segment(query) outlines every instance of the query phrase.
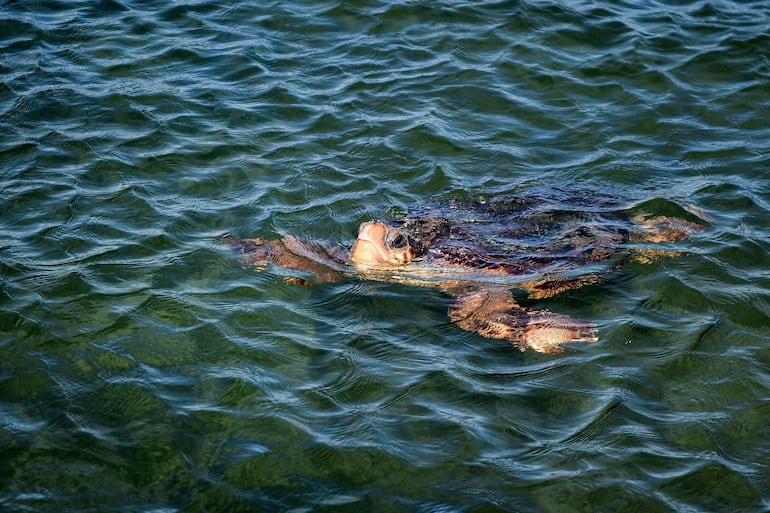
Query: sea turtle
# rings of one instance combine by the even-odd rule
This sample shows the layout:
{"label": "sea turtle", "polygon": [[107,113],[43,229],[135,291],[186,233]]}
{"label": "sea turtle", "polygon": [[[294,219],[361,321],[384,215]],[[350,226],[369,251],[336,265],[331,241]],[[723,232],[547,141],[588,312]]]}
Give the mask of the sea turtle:
{"label": "sea turtle", "polygon": [[373,220],[360,224],[354,243],[350,247],[323,241],[307,241],[285,233],[273,240],[259,239],[229,240],[230,244],[244,262],[262,269],[272,264],[299,272],[286,279],[295,283],[334,282],[354,275],[360,278],[435,287],[454,298],[448,309],[449,318],[459,327],[489,338],[509,340],[522,350],[528,348],[547,353],[564,351],[562,344],[573,342],[593,342],[597,340],[595,324],[545,310],[534,310],[518,305],[512,292],[521,291],[533,299],[547,298],[559,293],[595,283],[629,259],[646,262],[660,255],[677,255],[669,250],[651,249],[649,243],[681,240],[703,229],[700,224],[682,218],[644,213],[642,207],[623,207],[616,201],[598,198],[591,194],[576,194],[550,190],[476,198],[452,196],[429,203],[391,221]]}

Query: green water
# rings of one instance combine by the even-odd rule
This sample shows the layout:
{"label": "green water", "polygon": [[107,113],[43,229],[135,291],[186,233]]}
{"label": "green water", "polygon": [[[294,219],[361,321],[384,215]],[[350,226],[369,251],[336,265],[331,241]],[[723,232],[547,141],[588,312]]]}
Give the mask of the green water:
{"label": "green water", "polygon": [[[757,512],[770,510],[770,174],[770,8],[766,2],[553,2],[436,2],[42,1],[0,1],[0,510],[74,512],[406,511],[425,512]],[[600,341],[557,356],[521,351],[458,329],[445,316],[450,299],[432,290],[352,280],[309,288],[286,284],[277,268],[260,274],[243,267],[220,242],[222,236],[271,237],[278,233],[345,242],[361,221],[401,212],[416,202],[450,190],[474,194],[574,184],[664,213],[672,202],[691,206],[710,218],[706,231],[671,248],[688,254],[648,265],[631,264],[604,282],[532,304],[598,323]]]}

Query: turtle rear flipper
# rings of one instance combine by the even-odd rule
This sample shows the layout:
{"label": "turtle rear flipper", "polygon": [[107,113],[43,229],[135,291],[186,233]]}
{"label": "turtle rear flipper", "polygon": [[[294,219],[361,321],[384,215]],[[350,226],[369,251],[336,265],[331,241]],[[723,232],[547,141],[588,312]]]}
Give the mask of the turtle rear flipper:
{"label": "turtle rear flipper", "polygon": [[[649,218],[644,215],[639,215],[632,218],[634,229],[631,237],[631,241],[657,243],[679,241],[687,238],[694,233],[701,232],[704,228],[699,224],[679,218],[659,216]],[[648,264],[655,261],[661,257],[675,257],[684,256],[682,252],[656,248],[637,248],[632,252],[631,260],[643,264]]]}
{"label": "turtle rear flipper", "polygon": [[459,327],[467,331],[474,331],[487,338],[508,340],[521,349],[531,348],[539,352],[548,353],[557,353],[565,350],[562,344],[574,342],[582,342],[591,343],[597,341],[595,325],[544,310],[529,311],[515,303],[510,291],[505,289],[481,289],[459,295],[449,307],[448,314],[451,320]]}
{"label": "turtle rear flipper", "polygon": [[632,238],[644,242],[663,242],[678,241],[687,238],[694,233],[703,231],[703,227],[696,223],[678,218],[662,216],[658,216],[649,218],[644,215],[636,215],[632,220],[636,232]]}

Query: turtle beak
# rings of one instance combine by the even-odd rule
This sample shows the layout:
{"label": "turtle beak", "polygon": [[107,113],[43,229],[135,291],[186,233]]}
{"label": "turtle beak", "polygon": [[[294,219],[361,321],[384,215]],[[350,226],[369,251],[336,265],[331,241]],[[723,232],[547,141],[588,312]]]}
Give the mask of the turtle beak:
{"label": "turtle beak", "polygon": [[385,242],[387,233],[393,229],[384,223],[376,221],[360,224],[357,239],[351,249],[351,259],[356,263],[367,265],[386,264],[402,264],[407,262],[414,258],[414,250],[407,244],[404,248],[390,249]]}
{"label": "turtle beak", "polygon": [[385,233],[384,226],[380,223],[372,221],[360,225],[358,232],[358,236],[351,250],[351,259],[355,262],[363,264],[377,264],[391,261],[384,243],[384,239]]}

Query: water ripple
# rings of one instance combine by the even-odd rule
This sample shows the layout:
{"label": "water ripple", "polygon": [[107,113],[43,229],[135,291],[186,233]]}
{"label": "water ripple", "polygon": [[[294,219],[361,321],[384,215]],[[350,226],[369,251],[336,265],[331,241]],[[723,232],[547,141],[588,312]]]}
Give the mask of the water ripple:
{"label": "water ripple", "polygon": [[[757,511],[768,508],[768,319],[769,127],[768,9],[765,2],[612,3],[543,1],[359,2],[178,3],[76,0],[8,3],[0,10],[0,380],[1,508],[10,511],[331,510],[404,511],[574,511],[584,504],[597,511]],[[347,244],[360,221],[402,213],[429,197],[520,191],[531,188],[601,190],[641,211],[707,220],[704,233],[666,248],[682,256],[628,265],[603,283],[545,301],[543,306],[593,319],[599,324],[601,342],[554,357],[522,352],[459,330],[445,316],[450,299],[435,291],[355,280],[304,287],[288,284],[279,268],[259,273],[240,265],[221,237],[274,237],[281,232]]]}

